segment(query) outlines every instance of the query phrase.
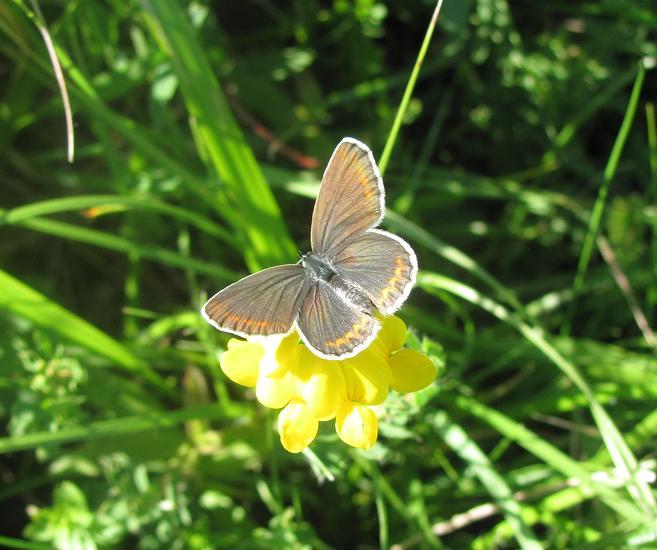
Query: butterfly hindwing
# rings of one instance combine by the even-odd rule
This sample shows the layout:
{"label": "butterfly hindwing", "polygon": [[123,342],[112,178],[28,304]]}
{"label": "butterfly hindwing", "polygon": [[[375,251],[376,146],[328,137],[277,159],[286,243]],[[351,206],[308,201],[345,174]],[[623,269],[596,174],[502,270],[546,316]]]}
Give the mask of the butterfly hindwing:
{"label": "butterfly hindwing", "polygon": [[319,356],[330,359],[343,359],[355,355],[369,344],[375,336],[378,330],[378,323],[371,313],[358,307],[346,297],[342,289],[337,289],[329,283],[320,281],[311,286],[303,302],[297,324],[301,336],[305,343]]}
{"label": "butterfly hindwing", "polygon": [[397,310],[405,300],[415,282],[417,271],[417,259],[411,247],[403,240],[397,236],[378,229],[370,229],[345,247],[335,258],[335,265],[341,276],[361,290],[382,313],[390,314]]}

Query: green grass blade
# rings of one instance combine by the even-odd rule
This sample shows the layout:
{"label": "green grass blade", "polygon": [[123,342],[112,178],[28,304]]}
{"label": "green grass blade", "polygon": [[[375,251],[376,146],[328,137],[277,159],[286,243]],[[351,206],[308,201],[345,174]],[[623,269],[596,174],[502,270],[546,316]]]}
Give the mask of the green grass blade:
{"label": "green grass blade", "polygon": [[639,523],[649,521],[649,517],[616,491],[601,483],[596,483],[591,477],[590,473],[574,460],[544,439],[500,412],[486,406],[475,399],[461,395],[456,398],[455,403],[464,413],[476,416],[494,428],[500,433],[518,444],[567,477],[576,477],[583,487],[595,494],[611,508],[628,520]]}
{"label": "green grass blade", "polygon": [[32,541],[27,541],[6,536],[0,535],[0,545],[2,545],[6,548],[10,548],[22,550],[52,550],[53,547],[49,544]]}
{"label": "green grass blade", "polygon": [[[553,512],[563,510],[566,506],[573,507],[585,500],[589,497],[580,490],[567,489],[556,495],[563,502],[556,506],[545,498],[540,504],[540,513],[536,507],[526,509],[526,522],[531,525],[539,523],[544,524],[545,522],[556,523]],[[498,547],[504,547],[504,541],[509,539],[514,535],[511,529],[507,522],[500,522],[496,526],[485,533],[477,537],[471,544],[472,549],[486,549],[493,546]],[[598,536],[598,532],[590,528],[586,528],[587,533]]]}
{"label": "green grass blade", "polygon": [[[657,209],[657,120],[655,114],[654,103],[650,102],[646,104],[646,116],[650,170],[651,174],[651,181],[649,194],[653,206]],[[648,303],[650,311],[650,318],[654,319],[657,308],[657,221],[653,219],[652,234],[651,259],[651,263],[654,274],[654,284],[648,293]]]}
{"label": "green grass blade", "polygon": [[441,547],[440,540],[428,529],[427,533],[420,524],[420,519],[413,514],[409,508],[408,503],[396,490],[386,476],[382,474],[376,462],[368,458],[367,455],[359,451],[354,451],[352,454],[354,461],[368,474],[380,495],[384,496],[395,513],[405,520],[411,530],[415,531],[419,530],[418,540],[424,539],[424,543],[431,548]]}
{"label": "green grass blade", "polygon": [[538,549],[542,548],[532,529],[523,521],[523,513],[520,505],[514,498],[511,490],[501,475],[497,473],[492,463],[478,445],[467,435],[466,431],[457,424],[444,412],[437,412],[433,418],[433,425],[450,448],[467,463],[503,511],[507,522],[512,529],[521,549]]}
{"label": "green grass blade", "polygon": [[[206,178],[201,178],[176,159],[175,155],[157,145],[152,135],[135,120],[113,111],[105,102],[95,89],[90,81],[75,64],[64,50],[57,48],[57,54],[67,73],[69,92],[76,107],[85,112],[90,118],[106,125],[121,135],[141,154],[155,165],[167,170],[173,175],[180,178],[197,196],[216,207],[222,217],[235,226],[240,223],[238,214],[226,203],[223,192],[217,192],[217,184],[209,184]],[[51,70],[49,61],[34,50],[26,47],[27,43],[24,34],[29,34],[32,28],[21,27],[19,33],[12,25],[6,25],[0,17],[0,28],[14,45],[14,48],[8,47],[6,42],[0,42],[0,48],[10,57],[21,55],[27,58],[26,70],[51,87],[53,83],[49,75]]]}
{"label": "green grass blade", "polygon": [[386,214],[386,220],[391,226],[410,239],[425,246],[430,250],[465,270],[492,288],[499,297],[507,302],[517,311],[524,311],[523,306],[508,288],[495,279],[492,275],[480,266],[470,257],[458,249],[442,241],[409,220],[387,209]]}
{"label": "green grass blade", "polygon": [[442,7],[443,0],[438,0],[422,43],[415,63],[407,84],[400,104],[395,117],[378,164],[382,176],[385,172],[402,122],[412,96],[419,73],[427,51]]}
{"label": "green grass blade", "polygon": [[31,0],[31,4],[34,12],[33,20],[43,37],[52,64],[56,79],[60,92],[65,115],[67,142],[67,159],[69,163],[73,163],[74,157],[74,142],[73,119],[66,84],[62,70],[51,35],[48,29],[47,24],[37,1],[38,0]]}
{"label": "green grass blade", "polygon": [[228,414],[215,404],[209,404],[172,411],[159,411],[148,414],[143,414],[94,422],[88,425],[62,429],[56,432],[39,432],[0,438],[0,454],[32,449],[45,444],[59,444],[91,440],[171,427],[191,420],[202,419],[217,419],[228,418]]}
{"label": "green grass blade", "polygon": [[[88,114],[92,118],[104,123],[124,137],[141,153],[156,165],[165,168],[182,179],[202,196],[210,197],[207,182],[181,164],[167,151],[161,149],[153,143],[152,136],[134,120],[113,111],[103,100],[94,88],[90,81],[75,64],[64,50],[57,47],[57,54],[67,74],[68,82],[68,90],[75,106]],[[51,69],[49,61],[34,50],[25,47],[28,43],[25,36],[6,24],[0,17],[0,28],[15,46],[14,48],[8,47],[6,42],[0,42],[0,47],[8,56],[23,55],[27,62],[25,68],[49,86],[55,86],[49,76]],[[20,30],[27,34],[30,30],[21,26]]]}
{"label": "green grass blade", "polygon": [[[614,176],[630,130],[634,119],[645,75],[644,63],[640,63],[638,71],[622,123],[613,146],[604,171],[603,181],[598,193],[589,222],[588,229],[579,259],[573,287],[576,297],[581,290],[593,250],[605,207],[607,197],[611,182]],[[564,329],[564,334],[569,334],[576,302],[575,300],[571,309],[570,319]]]}
{"label": "green grass blade", "polygon": [[211,263],[184,256],[163,248],[150,245],[143,245],[117,235],[45,218],[30,218],[19,221],[16,225],[51,235],[89,244],[127,254],[131,254],[167,265],[183,269],[188,269],[215,277],[219,280],[227,282],[235,280],[235,274],[231,271]]}
{"label": "green grass blade", "polygon": [[161,388],[169,389],[162,379],[149,368],[147,364],[120,343],[99,329],[0,269],[0,308],[4,309],[15,315],[28,319],[37,326],[47,329],[80,346],[109,359],[127,370],[134,372],[154,383]]}
{"label": "green grass blade", "polygon": [[231,246],[236,247],[234,236],[226,229],[210,219],[190,210],[161,201],[156,197],[146,196],[94,195],[82,195],[51,199],[28,204],[5,211],[0,210],[0,222],[13,224],[36,217],[71,211],[78,211],[98,207],[110,207],[119,206],[125,209],[140,209],[149,210],[166,215],[195,227],[202,231],[223,241]]}
{"label": "green grass blade", "polygon": [[227,194],[235,198],[230,204],[239,214],[240,228],[246,235],[250,246],[245,255],[249,267],[254,270],[275,264],[285,263],[295,259],[296,248],[290,237],[275,199],[253,154],[231,112],[220,87],[186,14],[178,3],[161,0],[151,0],[146,5],[151,15],[148,20],[151,31],[173,63],[189,112],[193,120],[199,144],[215,172],[227,189]]}
{"label": "green grass blade", "polygon": [[525,323],[511,314],[506,308],[490,299],[479,294],[476,290],[461,283],[434,273],[421,272],[418,277],[419,286],[428,290],[445,290],[485,310],[517,330],[530,342],[545,354],[583,393],[587,398],[591,412],[612,460],[619,471],[628,481],[628,488],[635,499],[645,510],[655,511],[655,500],[649,486],[638,477],[638,462],[613,421],[606,411],[598,402],[593,391],[575,366],[569,361],[547,340],[542,331]]}
{"label": "green grass blade", "polygon": [[389,548],[389,529],[387,509],[380,486],[375,483],[375,500],[379,529],[379,545],[382,550],[385,550]]}

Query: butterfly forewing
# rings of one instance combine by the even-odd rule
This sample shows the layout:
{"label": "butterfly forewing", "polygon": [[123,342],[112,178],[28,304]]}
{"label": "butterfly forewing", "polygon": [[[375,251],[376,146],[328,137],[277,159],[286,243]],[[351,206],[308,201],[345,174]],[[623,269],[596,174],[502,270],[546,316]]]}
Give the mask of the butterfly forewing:
{"label": "butterfly forewing", "polygon": [[378,224],[384,216],[384,195],[382,179],[371,152],[367,146],[352,138],[344,138],[337,146],[328,164],[324,174],[313,213],[311,231],[311,243],[313,252],[331,257],[335,255],[350,242],[369,228]]}
{"label": "butterfly forewing", "polygon": [[249,335],[264,335],[285,334],[290,330],[298,314],[308,288],[303,267],[297,264],[272,267],[246,277],[227,287],[210,298],[202,308],[203,315],[209,323],[221,330],[244,336]]}
{"label": "butterfly forewing", "polygon": [[342,277],[362,290],[375,306],[384,313],[391,313],[397,310],[405,300],[414,284],[417,272],[417,262],[415,254],[409,245],[399,237],[377,229],[371,229],[346,246],[335,258],[335,265]]}
{"label": "butterfly forewing", "polygon": [[356,307],[342,296],[328,283],[322,281],[310,287],[307,295],[301,307],[301,311],[297,323],[299,331],[305,343],[319,356],[331,359],[342,359],[353,356],[368,345],[375,336],[378,330],[378,322],[370,313]]}

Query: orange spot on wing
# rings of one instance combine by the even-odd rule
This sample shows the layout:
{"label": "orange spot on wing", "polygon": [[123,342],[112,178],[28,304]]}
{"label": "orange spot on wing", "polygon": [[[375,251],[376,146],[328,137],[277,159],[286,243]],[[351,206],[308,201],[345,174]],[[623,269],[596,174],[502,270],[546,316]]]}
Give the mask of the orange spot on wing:
{"label": "orange spot on wing", "polygon": [[349,331],[342,336],[332,341],[325,342],[325,345],[332,348],[337,348],[345,344],[347,344],[356,339],[360,340],[368,331],[366,327],[369,320],[367,316],[363,316],[362,321],[353,325]]}
{"label": "orange spot on wing", "polygon": [[371,178],[365,168],[361,166],[355,168],[355,174],[357,182],[361,187],[367,200],[371,200],[375,194],[373,189],[371,185]]}
{"label": "orange spot on wing", "polygon": [[398,291],[397,285],[402,279],[402,277],[408,266],[403,261],[402,257],[398,256],[395,259],[395,270],[393,274],[389,280],[387,286],[382,290],[381,297],[381,301],[386,301],[394,291]]}
{"label": "orange spot on wing", "polygon": [[270,321],[261,320],[257,320],[249,318],[242,317],[238,315],[230,314],[226,314],[225,320],[238,323],[242,323],[250,329],[254,328],[259,329],[272,325]]}

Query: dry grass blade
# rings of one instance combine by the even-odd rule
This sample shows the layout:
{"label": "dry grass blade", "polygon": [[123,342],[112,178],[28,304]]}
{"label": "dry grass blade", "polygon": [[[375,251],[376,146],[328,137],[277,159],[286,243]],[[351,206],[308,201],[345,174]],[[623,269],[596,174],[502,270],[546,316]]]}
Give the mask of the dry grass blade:
{"label": "dry grass blade", "polygon": [[631,311],[637,325],[641,331],[647,343],[652,347],[657,347],[657,340],[653,331],[650,326],[648,321],[633,292],[628,278],[623,271],[613,250],[608,240],[600,234],[597,238],[598,248],[604,260],[609,266],[612,275],[618,287],[626,298]]}
{"label": "dry grass blade", "polygon": [[32,6],[36,17],[36,24],[43,38],[50,58],[62,99],[65,114],[67,141],[67,159],[70,164],[74,159],[74,139],[73,120],[68,93],[64,76],[57,54],[56,49],[47,27],[44,17],[38,4],[37,0],[30,0]]}

